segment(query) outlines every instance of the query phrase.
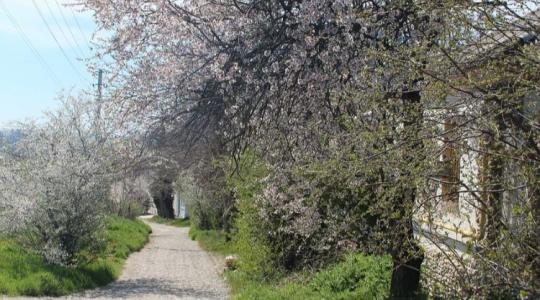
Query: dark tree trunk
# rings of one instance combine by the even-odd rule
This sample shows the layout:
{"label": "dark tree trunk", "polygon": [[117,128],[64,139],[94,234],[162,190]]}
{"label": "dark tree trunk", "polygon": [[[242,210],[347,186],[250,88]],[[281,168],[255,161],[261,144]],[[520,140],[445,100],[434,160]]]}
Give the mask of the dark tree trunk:
{"label": "dark tree trunk", "polygon": [[174,191],[172,187],[172,183],[169,179],[165,178],[157,178],[152,184],[150,188],[151,194],[159,216],[163,218],[174,219],[174,211],[173,207],[174,195]]}
{"label": "dark tree trunk", "polygon": [[411,299],[415,298],[420,286],[420,272],[424,257],[422,250],[416,243],[414,236],[413,220],[412,211],[407,209],[415,198],[416,192],[416,188],[408,188],[403,192],[402,209],[401,214],[405,214],[406,217],[396,222],[391,230],[396,231],[392,234],[395,238],[393,242],[394,246],[390,252],[394,263],[393,273],[391,279],[390,299]]}
{"label": "dark tree trunk", "polygon": [[424,146],[419,136],[423,120],[423,109],[421,103],[421,96],[419,91],[412,91],[404,90],[402,97],[404,108],[404,141],[406,146],[403,147],[403,157],[409,168],[402,171],[399,184],[401,190],[396,199],[396,208],[399,212],[400,219],[395,220],[394,227],[389,230],[396,230],[392,235],[395,237],[392,248],[390,252],[394,262],[394,267],[391,282],[390,299],[410,299],[415,297],[418,291],[420,284],[420,273],[421,267],[424,257],[420,248],[416,243],[414,236],[413,219],[413,209],[416,201],[417,189],[412,182],[411,177],[417,175],[412,173],[418,162],[423,160],[422,154]]}
{"label": "dark tree trunk", "polygon": [[[532,236],[530,248],[536,250],[530,251],[529,258],[532,268],[531,281],[533,284],[533,289],[536,291],[531,295],[531,299],[536,298],[540,298],[540,255],[536,255],[540,249],[540,232],[537,230],[535,230]],[[531,195],[531,199],[532,213],[534,219],[532,224],[540,224],[540,167],[535,166],[536,168],[533,174],[529,180],[529,187]]]}
{"label": "dark tree trunk", "polygon": [[415,244],[412,249],[416,254],[410,256],[405,262],[401,262],[398,260],[394,260],[394,267],[391,279],[391,299],[410,299],[416,297],[416,294],[420,286],[420,271],[424,258],[419,247]]}
{"label": "dark tree trunk", "polygon": [[154,198],[154,203],[156,204],[157,212],[158,210],[158,215],[163,218],[172,219],[174,218],[173,199],[172,195],[161,195],[161,197],[159,198]]}

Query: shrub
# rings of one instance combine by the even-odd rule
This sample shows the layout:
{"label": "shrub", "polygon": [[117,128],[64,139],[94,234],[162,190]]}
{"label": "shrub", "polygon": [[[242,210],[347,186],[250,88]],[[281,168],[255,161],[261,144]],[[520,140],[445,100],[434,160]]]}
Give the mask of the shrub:
{"label": "shrub", "polygon": [[376,195],[369,183],[370,174],[362,173],[357,169],[351,167],[354,163],[347,161],[341,161],[338,157],[325,160],[312,162],[304,166],[273,174],[267,180],[268,184],[256,202],[261,226],[266,229],[268,242],[274,254],[275,264],[290,270],[311,266],[316,268],[335,261],[347,252],[361,250],[367,253],[384,251],[373,241],[376,234],[381,228],[377,226],[380,206],[385,201],[380,195]]}
{"label": "shrub", "polygon": [[262,221],[259,215],[259,211],[255,201],[257,195],[261,193],[264,186],[263,180],[268,174],[268,170],[264,162],[252,151],[247,151],[236,164],[230,160],[221,162],[226,174],[229,174],[226,185],[233,192],[236,199],[235,207],[237,212],[235,213],[233,242],[238,256],[238,267],[245,273],[253,279],[257,278],[260,279],[271,277],[279,272],[279,266],[273,264],[274,260],[265,229],[261,224]]}
{"label": "shrub", "polygon": [[70,179],[63,182],[58,182],[54,185],[48,187],[48,191],[33,209],[32,222],[26,225],[26,229],[20,237],[21,241],[39,251],[47,262],[62,265],[73,265],[77,263],[76,256],[78,252],[99,242],[99,234],[104,226],[102,213],[104,200],[107,196],[106,190],[99,186],[92,186],[92,184],[83,184],[77,180]]}
{"label": "shrub", "polygon": [[298,299],[353,300],[360,299],[365,300],[386,299],[389,294],[392,260],[386,256],[367,256],[360,254],[352,254],[345,257],[343,261],[325,268],[310,276],[300,274],[299,278],[285,278],[281,282],[272,284],[258,281],[252,281],[241,272],[235,271],[228,272],[228,278],[237,289],[236,294],[232,298],[236,300],[259,299],[293,300]]}
{"label": "shrub", "polygon": [[133,219],[147,212],[152,199],[149,194],[149,189],[146,177],[142,175],[137,176],[131,173],[123,175],[123,179],[112,184],[111,189],[111,193],[108,211],[125,218]]}
{"label": "shrub", "polygon": [[388,295],[390,284],[391,271],[393,265],[390,257],[370,256],[366,256],[359,254],[346,256],[345,261],[317,274],[310,283],[310,287],[314,290],[323,293],[329,293],[340,299],[385,299]]}
{"label": "shrub", "polygon": [[271,248],[265,235],[264,228],[260,226],[260,221],[257,210],[254,204],[247,199],[240,199],[237,204],[238,214],[235,223],[235,234],[233,240],[235,249],[239,256],[238,263],[238,267],[244,272],[254,279],[262,280],[266,278],[272,277],[279,272],[279,266],[274,264],[274,260]]}
{"label": "shrub", "polygon": [[12,148],[0,153],[0,231],[18,234],[24,242],[43,256],[48,263],[67,266],[76,264],[76,253],[98,241],[97,235],[103,227],[103,218],[109,197],[110,185],[116,169],[122,165],[120,153],[116,152],[120,142],[108,138],[114,129],[107,127],[105,120],[101,118],[101,129],[97,130],[94,122],[95,110],[91,102],[69,98],[65,100],[61,110],[47,115],[47,122],[38,125],[31,123],[24,128],[25,136]]}
{"label": "shrub", "polygon": [[[219,180],[220,174],[204,176],[202,175],[197,176],[194,171],[183,171],[178,177],[175,186],[181,198],[186,200],[191,221],[191,224],[197,228],[206,230],[215,229],[224,229],[224,215],[228,209],[222,194],[219,193],[222,187],[218,188],[222,184],[216,184],[215,180]],[[199,172],[208,171],[204,168],[209,168],[215,171],[214,168],[206,167],[197,167]]]}

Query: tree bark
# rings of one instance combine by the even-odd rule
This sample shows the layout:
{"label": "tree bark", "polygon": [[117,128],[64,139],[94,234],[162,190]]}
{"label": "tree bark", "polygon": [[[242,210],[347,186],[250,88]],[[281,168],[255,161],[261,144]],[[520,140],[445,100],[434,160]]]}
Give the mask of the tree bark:
{"label": "tree bark", "polygon": [[402,219],[396,220],[395,228],[391,228],[391,230],[397,230],[391,253],[394,262],[394,266],[391,280],[390,299],[410,299],[415,297],[420,285],[420,271],[424,256],[420,248],[416,243],[414,236],[413,217],[413,209],[416,201],[417,191],[416,187],[411,182],[411,176],[415,176],[412,171],[417,162],[423,160],[422,154],[423,148],[423,144],[418,134],[421,128],[423,120],[423,110],[420,102],[421,96],[419,91],[409,91],[405,90],[402,95],[403,104],[405,108],[404,123],[405,147],[403,147],[403,157],[408,168],[402,172],[399,185],[403,188],[397,198],[396,206]]}
{"label": "tree bark", "polygon": [[407,261],[403,262],[394,258],[394,266],[391,279],[391,292],[390,290],[391,299],[411,299],[415,297],[420,287],[420,274],[421,266],[425,257],[416,243],[411,246],[414,254],[407,255],[403,258]]}
{"label": "tree bark", "polygon": [[[533,294],[531,299],[535,297],[540,298],[540,255],[535,254],[535,252],[540,251],[540,234],[537,229],[533,234],[531,244],[531,248],[535,250],[530,251],[530,259],[532,268],[531,281],[533,284],[533,288],[536,292]],[[533,218],[533,226],[538,226],[540,223],[540,167],[536,167],[533,175],[529,180],[529,187],[531,194],[531,202]]]}
{"label": "tree bark", "polygon": [[154,198],[154,202],[156,205],[157,210],[160,217],[169,219],[173,219],[174,217],[173,200],[174,200],[172,196],[168,195],[163,195],[159,198]]}
{"label": "tree bark", "polygon": [[152,197],[155,204],[159,216],[163,218],[174,219],[174,211],[173,207],[174,195],[173,196],[174,191],[172,187],[172,183],[170,180],[162,178],[157,178],[150,188]]}
{"label": "tree bark", "polygon": [[504,188],[503,184],[504,170],[504,160],[502,154],[503,148],[501,132],[504,130],[504,126],[502,116],[497,116],[495,119],[497,129],[488,133],[486,139],[486,145],[489,156],[487,176],[485,186],[487,202],[487,209],[486,232],[485,241],[489,247],[497,247],[497,243],[503,226],[503,217],[502,213],[503,207],[503,192]]}

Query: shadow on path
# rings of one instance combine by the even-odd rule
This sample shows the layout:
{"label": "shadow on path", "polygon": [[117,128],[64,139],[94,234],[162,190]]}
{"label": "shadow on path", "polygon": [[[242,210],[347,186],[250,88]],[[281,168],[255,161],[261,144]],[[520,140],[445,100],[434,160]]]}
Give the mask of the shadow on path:
{"label": "shadow on path", "polygon": [[85,294],[86,297],[97,298],[108,298],[112,299],[117,298],[145,298],[151,295],[157,299],[175,297],[198,299],[220,299],[223,295],[211,290],[186,288],[181,288],[176,284],[169,280],[154,278],[140,278],[138,279],[126,280],[118,283],[114,283],[104,288],[91,291]]}

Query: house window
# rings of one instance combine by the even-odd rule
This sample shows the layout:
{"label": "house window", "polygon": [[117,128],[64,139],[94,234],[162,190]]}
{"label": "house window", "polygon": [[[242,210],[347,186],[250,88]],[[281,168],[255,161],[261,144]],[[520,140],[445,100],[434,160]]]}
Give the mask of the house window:
{"label": "house window", "polygon": [[459,199],[460,166],[460,156],[458,147],[456,129],[457,131],[455,119],[451,118],[447,118],[444,123],[443,146],[442,156],[443,170],[441,178],[442,186],[442,195],[443,201],[448,202],[458,203]]}

